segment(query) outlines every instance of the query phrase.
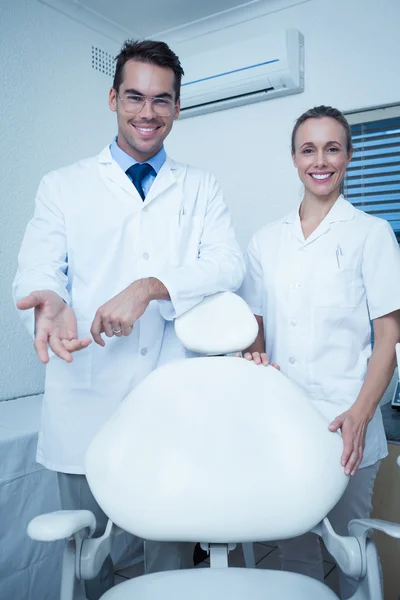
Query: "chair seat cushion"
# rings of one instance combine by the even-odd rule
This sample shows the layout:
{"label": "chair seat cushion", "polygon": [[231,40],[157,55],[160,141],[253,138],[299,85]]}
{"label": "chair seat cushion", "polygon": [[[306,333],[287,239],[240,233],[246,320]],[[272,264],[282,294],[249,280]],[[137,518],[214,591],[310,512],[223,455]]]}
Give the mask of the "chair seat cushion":
{"label": "chair seat cushion", "polygon": [[169,571],[141,576],[118,585],[113,588],[103,595],[101,600],[208,600],[279,600],[338,600],[337,595],[321,582],[298,574],[274,570],[234,568],[201,568],[178,571]]}

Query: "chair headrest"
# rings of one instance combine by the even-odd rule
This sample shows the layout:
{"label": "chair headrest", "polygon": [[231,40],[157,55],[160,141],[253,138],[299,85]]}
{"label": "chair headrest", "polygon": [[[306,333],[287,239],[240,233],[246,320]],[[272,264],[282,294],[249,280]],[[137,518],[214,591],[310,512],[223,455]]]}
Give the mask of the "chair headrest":
{"label": "chair headrest", "polygon": [[243,350],[252,344],[258,333],[258,324],[250,309],[244,300],[237,295],[229,292],[221,292],[205,298],[196,306],[175,320],[175,331],[177,336],[186,348],[194,352],[211,355],[226,354]]}

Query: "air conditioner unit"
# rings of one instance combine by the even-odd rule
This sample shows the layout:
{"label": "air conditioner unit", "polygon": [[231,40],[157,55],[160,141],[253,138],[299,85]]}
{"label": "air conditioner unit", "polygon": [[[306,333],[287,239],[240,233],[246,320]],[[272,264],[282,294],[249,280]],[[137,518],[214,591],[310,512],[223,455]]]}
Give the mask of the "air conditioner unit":
{"label": "air conditioner unit", "polygon": [[298,30],[291,29],[245,40],[238,41],[231,45],[194,55],[184,61],[185,76],[182,81],[181,96],[181,118],[189,117],[283,96],[302,92],[304,88],[304,38]]}

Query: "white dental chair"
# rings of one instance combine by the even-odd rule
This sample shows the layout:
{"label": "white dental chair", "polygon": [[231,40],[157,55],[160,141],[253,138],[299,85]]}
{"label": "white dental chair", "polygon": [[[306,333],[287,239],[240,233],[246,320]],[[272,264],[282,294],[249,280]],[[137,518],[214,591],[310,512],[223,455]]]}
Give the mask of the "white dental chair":
{"label": "white dental chair", "polygon": [[[88,511],[62,511],[37,517],[28,525],[29,536],[39,540],[68,539],[64,559],[61,600],[85,600],[83,580],[95,576],[108,552],[118,527],[149,540],[201,542],[210,553],[210,568],[165,572],[141,576],[118,585],[103,595],[102,600],[328,600],[338,597],[322,583],[301,575],[280,571],[228,568],[228,553],[236,544],[289,538],[312,530],[321,537],[343,571],[361,581],[353,600],[383,600],[375,545],[367,536],[370,529],[379,529],[395,537],[400,537],[400,525],[368,519],[350,522],[350,537],[337,537],[325,517],[343,494],[348,481],[340,465],[342,442],[340,434],[328,432],[328,422],[311,405],[302,390],[272,367],[259,367],[245,360],[233,357],[207,357],[173,362],[154,371],[130,394],[92,442],[86,455],[86,474],[93,493],[110,520],[102,538],[91,539],[95,517]],[[176,332],[190,349],[211,354],[223,354],[245,348],[255,337],[256,323],[248,308],[240,299],[229,294],[218,294],[180,318],[176,324]],[[202,440],[204,450],[199,454],[192,440]]]}

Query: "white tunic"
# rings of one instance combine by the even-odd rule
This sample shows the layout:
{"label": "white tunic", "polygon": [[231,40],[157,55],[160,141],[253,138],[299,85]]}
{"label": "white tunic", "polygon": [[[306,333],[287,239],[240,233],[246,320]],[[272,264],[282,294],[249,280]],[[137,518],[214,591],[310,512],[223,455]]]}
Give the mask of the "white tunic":
{"label": "white tunic", "polygon": [[[136,280],[151,276],[160,279],[169,291],[172,301],[152,301],[129,337],[104,337],[106,344],[104,348],[92,343],[88,348],[74,354],[71,365],[53,355],[47,367],[42,419],[37,460],[50,469],[72,473],[83,473],[83,458],[89,442],[135,385],[160,363],[186,356],[186,351],[175,336],[172,319],[195,305],[205,296],[221,291],[235,291],[241,284],[244,273],[244,263],[219,186],[209,173],[167,159],[143,202],[132,183],[112,158],[108,146],[100,155],[48,174],[43,178],[37,194],[35,215],[28,225],[19,257],[18,271],[14,284],[14,299],[19,299],[35,290],[51,290],[59,294],[75,311],[80,337],[88,336],[97,309]],[[33,336],[33,311],[19,312]]]}
{"label": "white tunic", "polygon": [[[400,308],[400,250],[392,229],[387,222],[358,210],[340,196],[326,217],[306,240],[302,231],[298,209],[283,219],[268,225],[257,232],[252,239],[247,253],[248,271],[241,292],[255,314],[263,317],[267,353],[271,361],[279,364],[283,372],[302,386],[309,394],[319,409],[331,420],[351,406],[356,399],[363,383],[371,350],[371,328],[370,321]],[[365,451],[361,466],[368,466],[387,455],[387,445],[379,408],[368,427]]]}

